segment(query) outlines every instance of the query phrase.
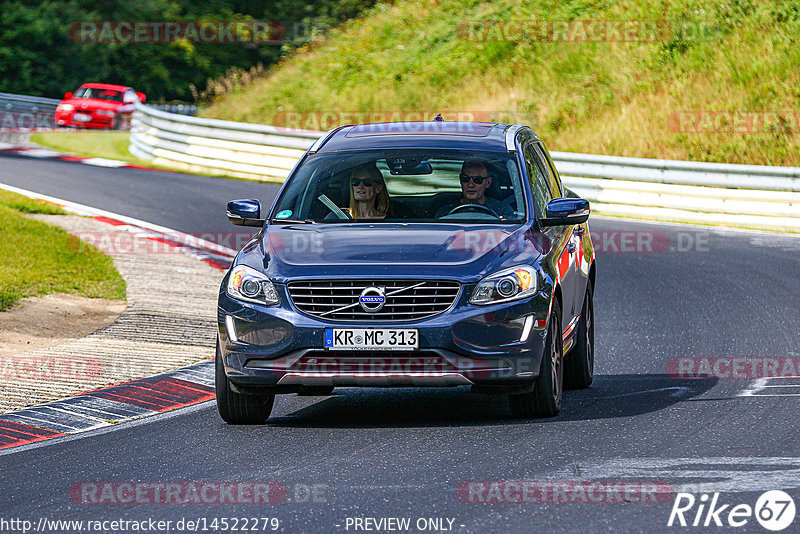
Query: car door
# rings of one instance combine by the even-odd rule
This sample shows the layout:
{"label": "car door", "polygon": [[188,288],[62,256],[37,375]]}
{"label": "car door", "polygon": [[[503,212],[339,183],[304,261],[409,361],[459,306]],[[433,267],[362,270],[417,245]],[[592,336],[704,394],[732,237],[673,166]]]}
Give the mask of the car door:
{"label": "car door", "polygon": [[[588,230],[588,222],[582,224],[573,226],[572,233],[573,242],[576,246],[575,257],[573,266],[576,274],[575,295],[573,300],[576,310],[575,314],[579,314],[583,307],[583,301],[587,285],[589,281],[589,274],[592,258],[593,260],[593,249],[590,236]],[[566,189],[560,179],[560,176],[550,155],[542,143],[541,146],[542,151],[545,156],[552,173],[566,196],[572,195],[577,197],[578,196]]]}
{"label": "car door", "polygon": [[[553,243],[558,245],[554,259],[556,268],[561,281],[562,299],[562,329],[567,332],[574,326],[574,322],[580,309],[575,303],[579,283],[578,262],[579,237],[573,233],[574,225],[567,226],[553,226],[548,231]],[[549,160],[549,155],[539,141],[531,143],[531,149],[535,155],[536,161],[542,175],[542,188],[546,187],[551,199],[564,197],[564,191],[558,175]]]}

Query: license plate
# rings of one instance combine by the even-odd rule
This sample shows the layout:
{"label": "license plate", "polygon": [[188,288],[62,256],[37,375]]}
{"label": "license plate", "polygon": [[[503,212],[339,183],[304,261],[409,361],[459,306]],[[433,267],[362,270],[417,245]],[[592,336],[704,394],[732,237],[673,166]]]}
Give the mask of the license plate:
{"label": "license plate", "polygon": [[91,115],[82,113],[75,113],[73,117],[74,122],[75,121],[82,122],[87,122],[91,121]]}
{"label": "license plate", "polygon": [[324,348],[330,350],[416,350],[419,346],[417,329],[392,329],[386,328],[382,329],[376,328],[360,329],[356,328],[352,329],[348,328],[342,329],[325,329],[325,337]]}

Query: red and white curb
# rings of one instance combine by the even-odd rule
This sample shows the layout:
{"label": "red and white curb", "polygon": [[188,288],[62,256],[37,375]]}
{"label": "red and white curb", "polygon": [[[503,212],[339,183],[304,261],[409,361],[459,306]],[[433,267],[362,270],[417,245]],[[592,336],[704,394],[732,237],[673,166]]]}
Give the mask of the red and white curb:
{"label": "red and white curb", "polygon": [[65,399],[0,415],[0,450],[79,433],[113,425],[214,399],[214,360],[197,363],[177,370],[96,390]]}
{"label": "red and white curb", "polygon": [[[95,390],[64,399],[0,415],[0,450],[11,448],[113,425],[214,399],[214,363],[212,359],[162,374]],[[143,221],[0,183],[0,188],[62,207],[65,211],[91,217],[99,221],[137,233],[146,232],[149,238],[178,248],[220,270],[228,269],[237,251],[181,232]]]}
{"label": "red and white curb", "polygon": [[164,172],[169,173],[174,172],[140,165],[132,164],[125,161],[93,157],[84,157],[64,154],[57,151],[45,148],[27,147],[15,145],[7,143],[0,143],[0,153],[4,153],[15,154],[20,156],[29,157],[40,159],[52,159],[56,160],[74,162],[95,166],[110,168],[128,168]]}
{"label": "red and white curb", "polygon": [[96,220],[135,233],[146,234],[148,238],[180,249],[184,252],[197,258],[220,270],[228,269],[237,252],[231,248],[185,233],[148,222],[62,199],[3,184],[0,184],[0,189],[16,193],[32,199],[39,200],[56,205],[68,212],[79,215],[91,217]]}

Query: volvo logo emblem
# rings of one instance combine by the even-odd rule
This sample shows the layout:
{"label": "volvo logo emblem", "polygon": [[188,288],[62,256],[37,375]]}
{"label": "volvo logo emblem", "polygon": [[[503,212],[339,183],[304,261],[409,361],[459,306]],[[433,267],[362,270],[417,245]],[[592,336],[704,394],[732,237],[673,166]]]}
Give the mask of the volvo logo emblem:
{"label": "volvo logo emblem", "polygon": [[363,310],[369,312],[378,312],[383,308],[386,302],[385,289],[372,286],[367,288],[360,294],[359,303]]}

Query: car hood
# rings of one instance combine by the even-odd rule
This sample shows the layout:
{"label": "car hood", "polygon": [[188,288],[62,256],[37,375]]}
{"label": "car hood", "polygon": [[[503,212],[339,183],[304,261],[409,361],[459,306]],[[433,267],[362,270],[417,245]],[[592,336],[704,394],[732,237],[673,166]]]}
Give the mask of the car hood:
{"label": "car hood", "polygon": [[122,106],[124,104],[120,102],[114,102],[106,100],[89,98],[71,98],[73,99],[64,100],[59,104],[71,104],[77,110],[87,109],[88,110],[108,110],[113,111]]}
{"label": "car hood", "polygon": [[469,278],[478,279],[511,261],[529,263],[541,254],[547,245],[541,233],[531,231],[530,225],[469,225],[447,224],[354,223],[350,224],[270,224],[262,236],[260,246],[264,259],[264,271],[277,282],[296,277],[357,276],[421,276]]}

